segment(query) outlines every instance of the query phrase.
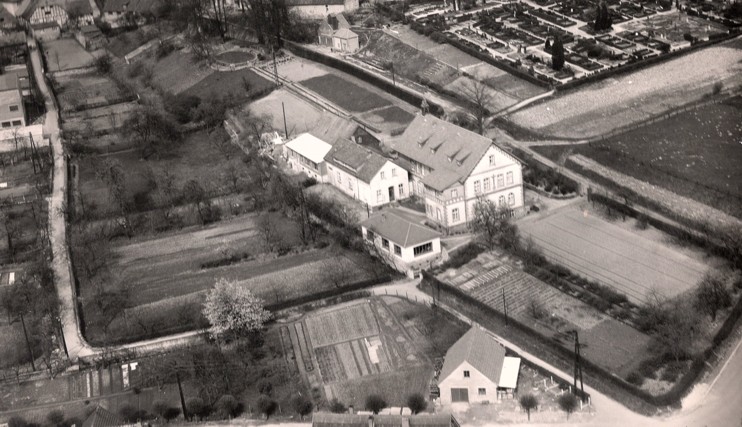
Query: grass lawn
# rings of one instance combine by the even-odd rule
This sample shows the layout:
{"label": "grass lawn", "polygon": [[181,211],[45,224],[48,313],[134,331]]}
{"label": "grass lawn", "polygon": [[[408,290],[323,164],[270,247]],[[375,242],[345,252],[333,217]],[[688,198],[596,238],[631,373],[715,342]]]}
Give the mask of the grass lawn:
{"label": "grass lawn", "polygon": [[113,104],[120,102],[129,94],[124,92],[113,80],[106,76],[95,73],[70,76],[63,76],[56,79],[57,84],[55,88],[62,111],[70,111],[82,106],[102,103]]}
{"label": "grass lawn", "polygon": [[181,50],[177,50],[163,58],[158,60],[155,56],[144,58],[138,62],[143,62],[145,67],[152,67],[153,75],[153,83],[167,92],[171,92],[177,94],[186,90],[211,74],[215,72],[205,61],[197,61],[190,53],[186,53]]}
{"label": "grass lawn", "polygon": [[739,165],[742,160],[742,122],[738,119],[742,113],[742,97],[737,97],[725,102],[682,113],[668,119],[589,145],[533,147],[537,151],[555,160],[568,149],[575,154],[581,154],[617,171],[717,208],[737,217],[742,217],[742,169]]}
{"label": "grass lawn", "polygon": [[44,55],[50,71],[61,71],[89,66],[93,64],[95,58],[90,53],[84,49],[76,39],[72,38],[66,38],[64,39],[54,40],[42,43],[41,48]]}
{"label": "grass lawn", "polygon": [[[127,311],[114,320],[108,331],[110,339],[120,342],[129,341],[146,336],[158,336],[196,328],[202,325],[201,308],[206,291],[220,278],[236,281],[256,294],[270,304],[335,287],[334,283],[328,275],[340,268],[354,272],[350,281],[354,282],[371,278],[371,269],[366,266],[367,259],[348,252],[338,255],[337,250],[314,250],[277,257],[265,255],[265,244],[257,229],[255,215],[246,215],[204,227],[194,226],[148,239],[125,240],[113,248],[113,262],[112,273],[117,279],[106,284],[107,289],[113,291],[124,289],[129,293]],[[300,247],[298,225],[280,216],[273,215],[276,230],[290,247]],[[104,334],[93,313],[86,316],[88,339],[98,343],[104,339]],[[86,302],[84,312],[94,313],[95,290],[90,285],[81,287],[81,296]],[[208,268],[204,264],[225,259],[234,254],[250,254],[248,259],[233,264]]]}
{"label": "grass lawn", "polygon": [[541,247],[547,257],[566,266],[579,275],[614,288],[635,303],[640,304],[644,302],[650,290],[655,290],[668,297],[673,297],[695,287],[709,266],[685,255],[671,247],[643,237],[641,230],[631,230],[612,223],[575,206],[561,209],[546,216],[528,218],[518,224],[523,237],[530,237]]}
{"label": "grass lawn", "polygon": [[228,95],[233,95],[238,99],[247,98],[251,94],[265,89],[275,84],[256,74],[252,71],[248,69],[225,72],[215,72],[207,76],[203,79],[183,92],[184,94],[196,96],[202,99],[215,98],[222,98]]}
{"label": "grass lawn", "polygon": [[229,63],[235,64],[250,61],[256,59],[256,55],[252,52],[240,51],[229,51],[220,54],[216,56],[216,59],[224,62]]}
{"label": "grass lawn", "polygon": [[347,110],[354,112],[364,112],[373,109],[391,105],[389,101],[374,93],[347,80],[335,75],[329,74],[321,76],[315,77],[302,81],[301,84],[332,102]]}

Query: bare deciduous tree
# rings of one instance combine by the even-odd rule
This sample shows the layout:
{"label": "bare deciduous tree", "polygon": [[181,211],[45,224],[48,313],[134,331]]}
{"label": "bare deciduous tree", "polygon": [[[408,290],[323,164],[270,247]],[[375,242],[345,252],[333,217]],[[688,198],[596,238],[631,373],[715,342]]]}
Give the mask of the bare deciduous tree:
{"label": "bare deciduous tree", "polygon": [[475,80],[471,80],[462,85],[461,92],[471,103],[470,110],[476,121],[478,132],[482,135],[484,134],[486,127],[486,122],[493,104],[493,99],[488,87],[482,82]]}

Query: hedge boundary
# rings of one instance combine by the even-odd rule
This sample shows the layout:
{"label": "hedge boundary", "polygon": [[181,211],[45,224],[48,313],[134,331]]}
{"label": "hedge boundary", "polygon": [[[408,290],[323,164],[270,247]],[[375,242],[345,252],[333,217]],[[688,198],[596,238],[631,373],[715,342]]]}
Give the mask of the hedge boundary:
{"label": "hedge boundary", "polygon": [[[653,414],[659,409],[666,406],[679,407],[680,402],[703,372],[706,364],[719,346],[734,330],[735,325],[742,315],[742,298],[740,298],[712,339],[712,345],[700,354],[693,358],[690,369],[678,380],[668,392],[660,395],[653,395],[636,387],[587,359],[582,359],[583,374],[597,380],[590,383],[592,387],[612,396],[631,409],[647,414]],[[460,301],[480,312],[478,316],[474,312],[472,317],[484,318],[497,325],[497,333],[525,348],[529,352],[539,354],[543,357],[556,356],[551,362],[569,371],[572,367],[573,355],[571,351],[560,345],[554,343],[553,338],[547,337],[512,318],[507,318],[501,313],[457,288],[442,282],[424,270],[421,286],[425,292],[429,285],[431,294],[434,285],[437,289],[437,296],[440,301],[442,289],[449,301],[456,303]]]}
{"label": "hedge boundary", "polygon": [[[419,107],[424,99],[419,95],[392,83],[366,70],[355,65],[337,58],[325,55],[293,42],[285,41],[285,47],[294,54],[305,59],[311,60],[347,73],[379,88],[414,106]],[[429,104],[430,113],[439,117],[444,114],[443,108],[439,105],[428,100],[425,101]]]}

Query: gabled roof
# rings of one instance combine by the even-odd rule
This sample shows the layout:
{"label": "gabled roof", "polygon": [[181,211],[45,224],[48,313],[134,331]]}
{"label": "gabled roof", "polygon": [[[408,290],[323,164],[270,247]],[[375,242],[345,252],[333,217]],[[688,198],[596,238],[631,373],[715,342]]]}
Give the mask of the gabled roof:
{"label": "gabled roof", "polygon": [[0,6],[0,28],[7,26],[13,26],[17,25],[17,21],[14,15],[4,8]]}
{"label": "gabled roof", "polygon": [[400,136],[390,142],[393,149],[404,156],[429,167],[433,170],[424,177],[424,183],[434,189],[442,192],[456,182],[463,183],[471,173],[487,151],[493,145],[493,141],[476,133],[437,118],[429,114],[424,115],[417,115]]}
{"label": "gabled roof", "polygon": [[389,160],[361,145],[345,139],[340,139],[334,144],[332,148],[325,157],[326,161],[350,174],[363,182],[369,183],[376,175],[386,163]]}
{"label": "gabled roof", "polygon": [[343,39],[359,38],[358,37],[358,35],[350,30],[346,28],[345,28],[337,30],[333,33],[333,37],[337,37]]}
{"label": "gabled roof", "polygon": [[440,373],[438,382],[440,383],[449,377],[462,363],[467,362],[474,368],[494,383],[498,384],[501,376],[505,355],[505,348],[477,326],[474,326],[450,347],[446,354],[443,366]]}
{"label": "gabled roof", "polygon": [[353,135],[358,127],[356,122],[334,115],[326,114],[318,125],[309,131],[314,136],[325,141],[335,141],[343,138],[348,139]]}
{"label": "gabled roof", "polygon": [[82,424],[82,427],[116,427],[128,425],[124,420],[100,406],[99,404],[95,409]]}
{"label": "gabled roof", "polygon": [[362,226],[403,247],[410,247],[431,241],[442,236],[439,232],[407,218],[406,215],[396,208],[386,209],[372,216],[361,223]]}
{"label": "gabled roof", "polygon": [[287,147],[305,157],[313,162],[318,163],[323,162],[326,155],[330,150],[332,146],[324,141],[317,138],[308,133],[303,133],[287,143]]}

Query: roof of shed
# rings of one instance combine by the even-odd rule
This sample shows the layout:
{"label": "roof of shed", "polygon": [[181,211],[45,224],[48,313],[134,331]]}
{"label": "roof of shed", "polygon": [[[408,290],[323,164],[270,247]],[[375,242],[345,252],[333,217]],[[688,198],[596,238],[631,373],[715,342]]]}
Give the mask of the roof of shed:
{"label": "roof of shed", "polygon": [[374,232],[403,247],[409,247],[414,246],[431,241],[442,236],[439,232],[407,218],[404,212],[396,208],[385,209],[365,220],[360,224],[364,227]]}

